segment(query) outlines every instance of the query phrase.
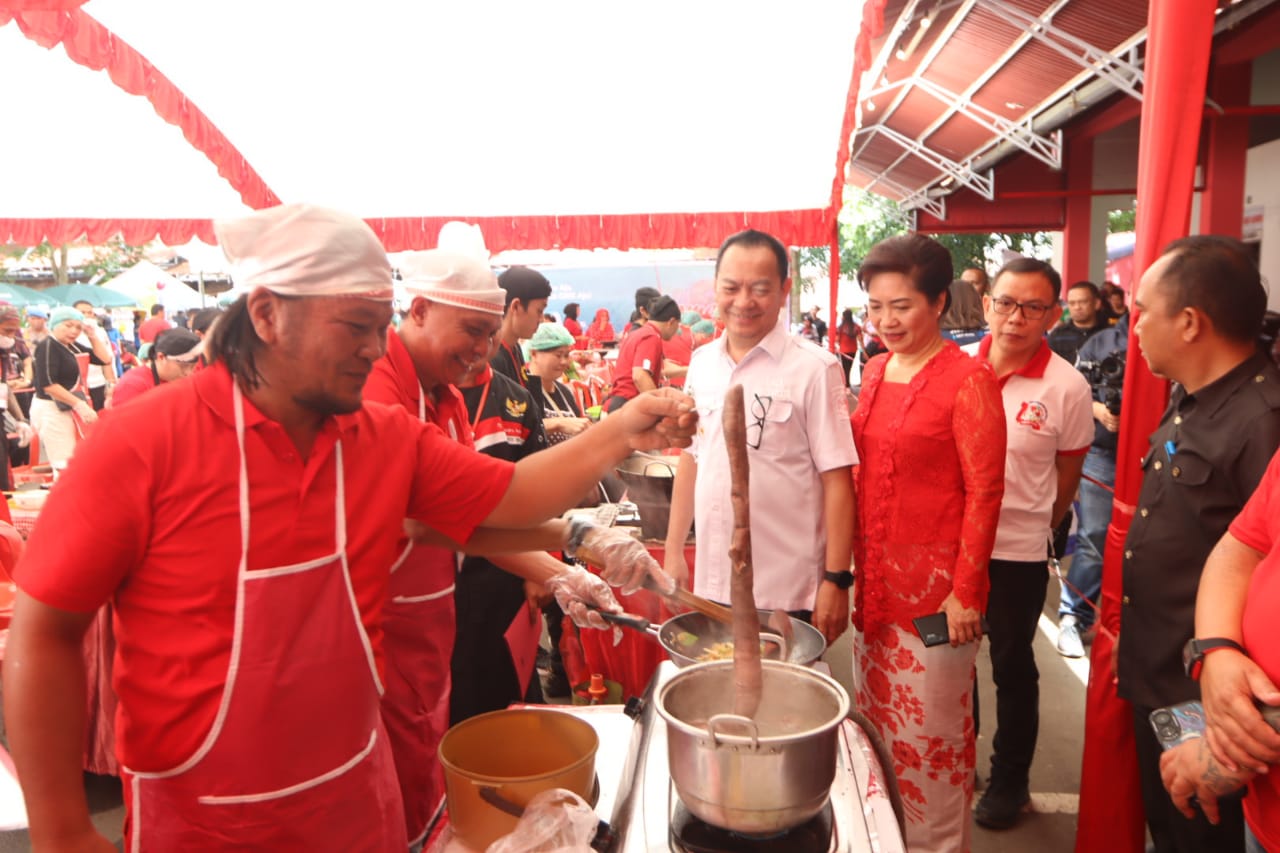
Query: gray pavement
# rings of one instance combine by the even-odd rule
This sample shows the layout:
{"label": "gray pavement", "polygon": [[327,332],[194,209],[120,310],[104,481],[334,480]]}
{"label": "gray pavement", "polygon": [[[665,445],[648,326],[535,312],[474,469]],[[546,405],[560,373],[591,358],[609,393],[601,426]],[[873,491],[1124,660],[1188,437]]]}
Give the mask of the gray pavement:
{"label": "gray pavement", "polygon": [[[1038,633],[1034,649],[1041,674],[1041,725],[1037,752],[1031,775],[1032,807],[1011,830],[996,832],[973,826],[972,853],[1069,853],[1073,851],[1084,725],[1084,685],[1072,669],[1072,665],[1057,654],[1052,637]],[[86,789],[95,824],[109,839],[120,842],[123,813],[119,782],[112,778],[86,775]],[[991,682],[989,657],[985,643],[978,660],[981,724],[978,745],[978,769],[982,781],[989,776],[990,736],[994,733],[995,695]],[[837,679],[849,689],[852,669],[850,629],[828,651],[825,658]],[[32,849],[26,831],[0,832],[0,853],[25,853]],[[1057,583],[1052,581],[1044,611],[1051,625],[1056,625]],[[7,743],[0,721],[0,736]]]}
{"label": "gray pavement", "polygon": [[[974,824],[971,853],[1071,853],[1074,848],[1084,724],[1085,687],[1065,659],[1056,653],[1054,639],[1039,631],[1035,643],[1035,655],[1040,672],[1041,718],[1037,750],[1031,773],[1032,806],[1015,827],[1004,831],[990,831]],[[978,741],[978,772],[983,784],[989,776],[991,741],[995,728],[995,690],[991,681],[988,645],[984,643],[978,658],[980,733]],[[847,689],[851,689],[851,632],[846,632],[824,656],[834,675]],[[1052,626],[1056,626],[1058,584],[1051,580],[1044,612]],[[1087,665],[1081,662],[1075,668],[1087,673]]]}

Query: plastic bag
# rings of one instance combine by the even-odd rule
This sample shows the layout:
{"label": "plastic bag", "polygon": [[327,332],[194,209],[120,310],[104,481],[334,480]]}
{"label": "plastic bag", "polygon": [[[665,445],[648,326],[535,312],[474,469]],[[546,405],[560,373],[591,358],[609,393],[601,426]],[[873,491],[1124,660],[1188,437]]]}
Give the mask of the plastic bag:
{"label": "plastic bag", "polygon": [[489,846],[486,853],[591,853],[590,843],[596,832],[599,819],[590,805],[574,792],[557,788],[541,792],[529,802],[515,829]]}

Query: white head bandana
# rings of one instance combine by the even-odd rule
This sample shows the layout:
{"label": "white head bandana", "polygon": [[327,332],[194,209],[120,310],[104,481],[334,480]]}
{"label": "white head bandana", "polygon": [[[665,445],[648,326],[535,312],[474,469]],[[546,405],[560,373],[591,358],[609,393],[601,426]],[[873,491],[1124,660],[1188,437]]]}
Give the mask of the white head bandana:
{"label": "white head bandana", "polygon": [[437,249],[424,251],[401,253],[397,266],[403,279],[400,283],[409,295],[424,297],[431,301],[502,316],[505,311],[505,291],[498,286],[496,277],[486,263],[471,255]]}
{"label": "white head bandana", "polygon": [[237,291],[246,292],[262,287],[277,294],[299,296],[355,296],[378,301],[390,301],[393,297],[391,267],[381,243],[368,225],[354,216],[329,209],[305,204],[289,204],[258,211],[242,218],[215,222],[217,240],[232,267],[232,275]]}

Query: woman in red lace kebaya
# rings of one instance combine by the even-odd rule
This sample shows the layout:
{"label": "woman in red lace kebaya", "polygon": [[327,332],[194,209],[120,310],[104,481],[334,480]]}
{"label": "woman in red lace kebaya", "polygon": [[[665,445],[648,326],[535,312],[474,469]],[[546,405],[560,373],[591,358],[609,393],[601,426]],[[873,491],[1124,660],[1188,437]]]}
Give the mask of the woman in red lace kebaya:
{"label": "woman in red lace kebaya", "polygon": [[[908,849],[913,853],[968,850],[975,761],[975,739],[971,690],[988,588],[988,568],[1004,486],[1005,422],[997,380],[989,369],[940,336],[939,318],[947,306],[952,267],[949,252],[935,241],[913,234],[889,239],[874,246],[859,271],[859,281],[869,295],[868,316],[890,352],[870,360],[864,369],[862,391],[852,422],[861,463],[856,475],[857,502],[854,677],[857,707],[875,723],[891,749],[906,812]],[[946,612],[951,642],[926,649],[913,627],[913,618]]]}

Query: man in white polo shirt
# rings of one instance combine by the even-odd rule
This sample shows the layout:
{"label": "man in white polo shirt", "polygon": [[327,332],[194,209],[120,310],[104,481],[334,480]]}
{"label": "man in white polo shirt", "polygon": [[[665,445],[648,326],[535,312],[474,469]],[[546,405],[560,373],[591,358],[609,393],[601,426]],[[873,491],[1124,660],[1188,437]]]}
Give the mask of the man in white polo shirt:
{"label": "man in white polo shirt", "polygon": [[695,443],[681,455],[675,482],[665,553],[666,568],[682,581],[688,578],[683,547],[696,514],[695,593],[724,603],[730,599],[729,545],[733,527],[729,472],[721,419],[725,394],[732,385],[743,384],[746,409],[755,600],[759,608],[786,610],[813,623],[831,643],[849,626],[850,569],[854,507],[851,468],[856,462],[844,382],[836,356],[790,334],[779,316],[791,287],[786,249],[776,238],[752,229],[728,237],[719,250],[715,275],[715,300],[726,334],[693,352],[684,391],[693,397],[701,417]]}
{"label": "man in white polo shirt", "polygon": [[1079,371],[1051,350],[1043,335],[1058,320],[1061,279],[1049,263],[1020,257],[1002,267],[983,303],[991,334],[980,343],[979,358],[989,362],[1001,384],[1008,436],[1004,495],[990,567],[991,585],[987,608],[993,677],[997,690],[997,718],[990,784],[975,809],[975,820],[987,828],[1002,829],[1012,826],[1029,800],[1029,773],[1038,734],[1039,704],[1038,675],[1032,645],[1046,595],[1048,547],[1052,532],[1068,510],[1080,480],[1084,458],[1093,438],[1091,389]]}

